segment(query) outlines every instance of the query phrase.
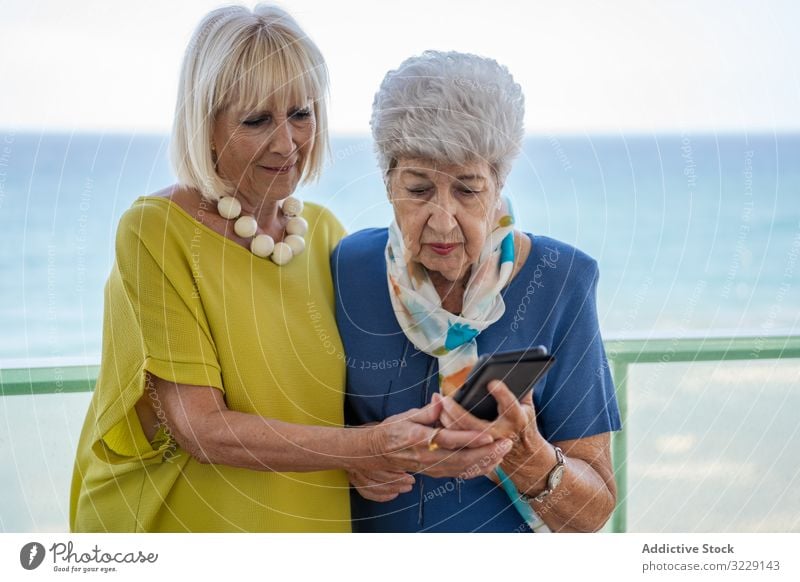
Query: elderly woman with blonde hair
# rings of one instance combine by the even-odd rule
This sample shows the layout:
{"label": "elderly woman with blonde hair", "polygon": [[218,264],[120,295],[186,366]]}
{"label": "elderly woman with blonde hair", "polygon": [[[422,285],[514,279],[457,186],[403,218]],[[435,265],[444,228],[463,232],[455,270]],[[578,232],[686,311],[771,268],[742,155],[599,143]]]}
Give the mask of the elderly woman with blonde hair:
{"label": "elderly woman with blonde hair", "polygon": [[[340,335],[349,358],[361,362],[399,361],[400,366],[356,366],[347,371],[346,422],[356,425],[380,422],[393,415],[431,403],[443,406],[438,422],[449,429],[476,430],[514,443],[490,478],[468,474],[442,478],[423,473],[390,474],[351,470],[353,523],[357,531],[489,531],[506,532],[599,530],[615,507],[616,491],[610,456],[609,433],[620,428],[619,414],[599,330],[595,301],[598,272],[596,261],[567,243],[517,230],[510,202],[500,194],[523,139],[524,95],[508,71],[493,60],[468,54],[429,52],[409,59],[387,74],[375,97],[371,125],[379,162],[395,217],[389,228],[363,230],[342,240],[332,258]],[[556,357],[555,365],[527,397],[519,402],[502,382],[489,383],[489,391],[497,402],[498,419],[491,423],[471,415],[453,399],[480,356],[529,348],[543,343]],[[431,449],[446,449],[438,434],[431,436]],[[411,491],[399,486],[403,477],[413,484]]]}
{"label": "elderly woman with blonde hair", "polygon": [[[351,531],[347,470],[364,471],[388,482],[399,473],[394,485],[403,490],[410,487],[404,472],[421,470],[437,476],[458,474],[471,466],[487,474],[510,448],[510,440],[456,428],[437,433],[440,441],[459,452],[429,451],[425,445],[442,410],[440,402],[409,411],[364,429],[343,427],[344,359],[335,321],[329,256],[345,231],[325,208],[292,197],[298,183],[318,176],[327,142],[325,98],[328,84],[325,62],[316,46],[285,11],[266,5],[252,10],[234,6],[215,10],[202,20],[186,52],[181,73],[172,140],[172,156],[179,183],[159,193],[137,199],[118,224],[114,265],[106,286],[102,360],[98,380],[78,445],[71,495],[70,526],[75,531]],[[328,344],[323,348],[318,330],[324,330]]]}

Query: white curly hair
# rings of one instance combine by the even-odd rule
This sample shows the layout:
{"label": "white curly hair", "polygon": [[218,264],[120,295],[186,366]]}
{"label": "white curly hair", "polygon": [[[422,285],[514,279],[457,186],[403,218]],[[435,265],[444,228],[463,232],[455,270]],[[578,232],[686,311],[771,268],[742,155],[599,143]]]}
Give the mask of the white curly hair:
{"label": "white curly hair", "polygon": [[516,83],[507,68],[494,60],[467,53],[426,51],[404,61],[398,68],[387,73],[374,99],[370,124],[380,167],[385,179],[400,157],[419,157],[443,162],[461,164],[477,160],[486,160],[495,173],[499,184],[503,184],[521,147],[524,131],[524,98],[520,85]]}

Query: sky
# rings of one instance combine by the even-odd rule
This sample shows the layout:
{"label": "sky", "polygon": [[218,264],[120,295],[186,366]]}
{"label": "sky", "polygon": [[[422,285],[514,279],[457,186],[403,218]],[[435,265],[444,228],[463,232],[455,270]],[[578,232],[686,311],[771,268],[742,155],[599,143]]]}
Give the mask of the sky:
{"label": "sky", "polygon": [[[290,11],[323,51],[331,73],[331,132],[367,134],[372,98],[384,74],[406,58],[427,49],[460,50],[492,57],[508,67],[526,94],[526,129],[534,133],[737,131],[800,131],[800,35],[795,34],[800,17],[800,1],[606,1],[406,0],[399,2],[336,0],[284,0],[276,3]],[[208,11],[226,2],[198,0],[118,1],[0,0],[0,128],[33,131],[165,132],[170,128],[181,58],[194,27]]]}

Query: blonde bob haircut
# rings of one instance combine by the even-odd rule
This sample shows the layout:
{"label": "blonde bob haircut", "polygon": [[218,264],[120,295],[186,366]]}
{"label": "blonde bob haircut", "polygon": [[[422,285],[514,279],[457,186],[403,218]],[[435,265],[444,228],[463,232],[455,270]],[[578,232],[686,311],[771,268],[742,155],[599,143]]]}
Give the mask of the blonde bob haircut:
{"label": "blonde bob haircut", "polygon": [[283,109],[312,102],[316,120],[315,143],[301,170],[301,181],[306,182],[317,180],[321,171],[328,146],[327,115],[328,74],[325,62],[319,50],[288,13],[274,6],[260,5],[251,10],[240,6],[228,6],[211,11],[199,24],[186,50],[180,75],[176,108],[170,144],[170,157],[180,185],[198,190],[208,199],[215,200],[234,191],[234,185],[217,174],[211,143],[214,122],[218,113],[230,107],[247,112],[270,107]]}

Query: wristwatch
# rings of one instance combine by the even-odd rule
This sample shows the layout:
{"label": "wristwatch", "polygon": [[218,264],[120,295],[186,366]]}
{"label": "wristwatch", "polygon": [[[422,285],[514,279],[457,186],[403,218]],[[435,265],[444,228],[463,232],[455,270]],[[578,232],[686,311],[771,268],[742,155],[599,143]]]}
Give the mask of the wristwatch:
{"label": "wristwatch", "polygon": [[543,491],[535,496],[528,498],[534,501],[541,502],[545,500],[556,488],[562,480],[565,469],[565,459],[562,451],[559,447],[555,446],[554,447],[556,453],[557,461],[556,465],[550,472],[547,479],[547,488]]}

